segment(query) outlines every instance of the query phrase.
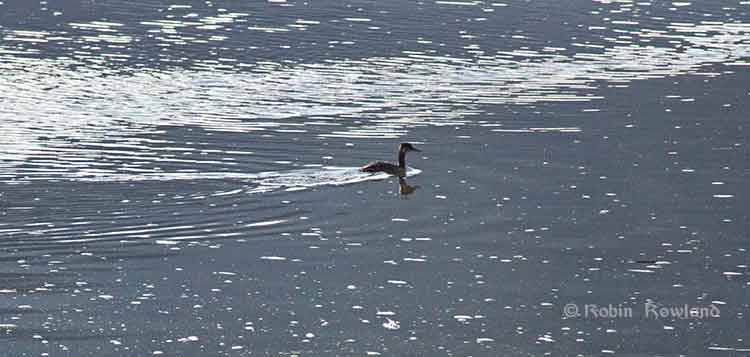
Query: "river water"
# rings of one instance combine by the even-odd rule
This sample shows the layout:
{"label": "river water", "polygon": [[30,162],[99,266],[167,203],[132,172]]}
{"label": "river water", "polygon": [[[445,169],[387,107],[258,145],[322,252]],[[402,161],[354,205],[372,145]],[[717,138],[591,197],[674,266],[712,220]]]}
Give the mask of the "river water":
{"label": "river water", "polygon": [[[749,141],[746,130],[750,91],[750,1],[464,1],[247,1],[1,0],[0,15],[0,349],[13,356],[208,356],[221,355],[382,356],[697,355],[735,356],[750,352],[747,332],[750,295],[747,196]],[[357,167],[374,159],[393,159],[400,142],[411,142],[423,152],[409,154],[406,179],[357,172]]]}

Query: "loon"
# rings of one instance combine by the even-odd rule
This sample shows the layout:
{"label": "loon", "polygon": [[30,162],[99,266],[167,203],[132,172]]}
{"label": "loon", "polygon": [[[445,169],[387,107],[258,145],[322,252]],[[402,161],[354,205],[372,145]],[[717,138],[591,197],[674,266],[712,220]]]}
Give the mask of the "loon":
{"label": "loon", "polygon": [[410,151],[422,151],[417,149],[411,143],[402,143],[399,145],[398,156],[398,166],[392,163],[380,161],[372,162],[360,168],[360,171],[372,173],[383,172],[402,178],[406,175],[406,165],[405,163],[406,153]]}

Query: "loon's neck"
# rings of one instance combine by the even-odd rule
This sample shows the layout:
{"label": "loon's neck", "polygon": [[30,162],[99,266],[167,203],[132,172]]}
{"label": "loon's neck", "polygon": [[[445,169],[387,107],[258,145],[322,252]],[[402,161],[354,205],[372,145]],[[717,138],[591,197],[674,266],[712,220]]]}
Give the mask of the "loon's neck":
{"label": "loon's neck", "polygon": [[400,168],[404,168],[406,167],[405,163],[406,151],[404,150],[400,150],[399,152],[398,159],[398,163]]}

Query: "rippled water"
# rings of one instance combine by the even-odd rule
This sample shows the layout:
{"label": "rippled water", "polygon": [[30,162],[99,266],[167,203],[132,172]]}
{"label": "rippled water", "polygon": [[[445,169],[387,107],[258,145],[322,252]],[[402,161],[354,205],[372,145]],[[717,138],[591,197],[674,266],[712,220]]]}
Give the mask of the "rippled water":
{"label": "rippled water", "polygon": [[[748,139],[745,131],[750,79],[750,2],[516,1],[387,1],[303,2],[280,0],[250,2],[73,0],[32,2],[0,0],[0,170],[0,341],[13,355],[520,355],[731,355],[750,352],[746,331],[750,292],[747,245],[748,215],[740,201],[747,195]],[[408,178],[359,173],[357,167],[373,159],[393,159],[398,142],[412,142],[424,152],[410,154]],[[648,317],[641,310],[650,303],[663,307],[715,307],[721,314],[710,318]],[[634,317],[565,316],[567,304],[634,308]]]}

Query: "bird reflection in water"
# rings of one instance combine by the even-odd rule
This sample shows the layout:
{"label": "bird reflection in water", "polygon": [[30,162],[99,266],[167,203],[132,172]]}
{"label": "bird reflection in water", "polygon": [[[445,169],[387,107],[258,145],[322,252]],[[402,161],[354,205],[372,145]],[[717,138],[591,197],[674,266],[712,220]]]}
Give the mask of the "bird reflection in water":
{"label": "bird reflection in water", "polygon": [[416,190],[420,188],[420,186],[416,185],[409,185],[405,178],[400,176],[399,181],[399,192],[403,197],[407,197],[409,195],[413,194]]}

